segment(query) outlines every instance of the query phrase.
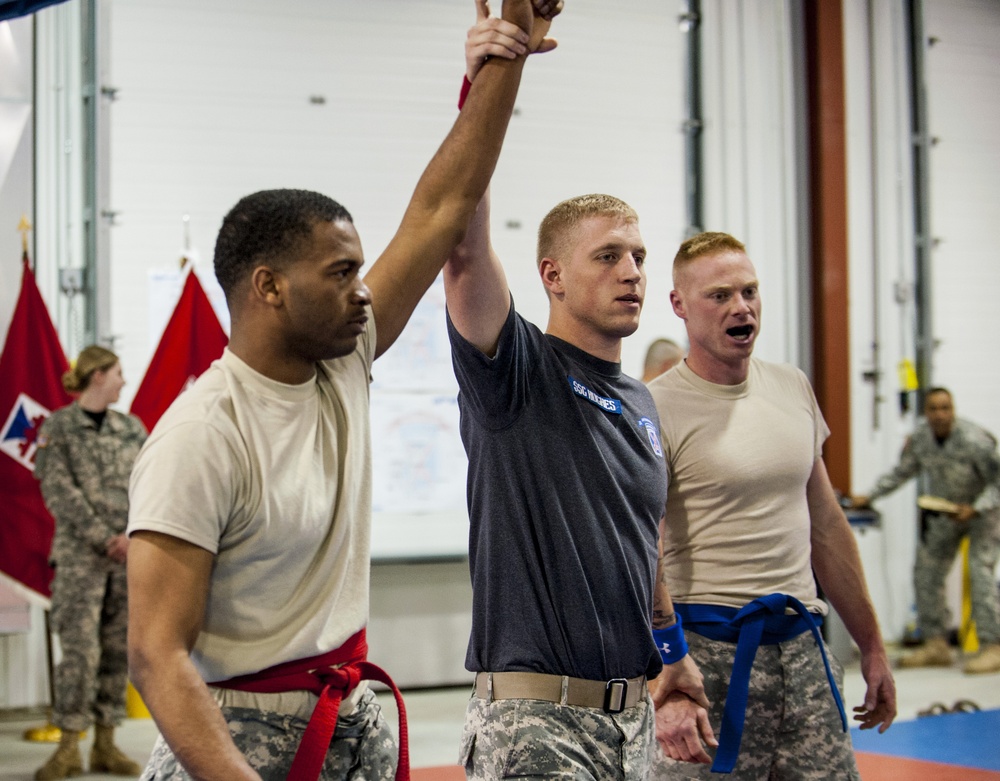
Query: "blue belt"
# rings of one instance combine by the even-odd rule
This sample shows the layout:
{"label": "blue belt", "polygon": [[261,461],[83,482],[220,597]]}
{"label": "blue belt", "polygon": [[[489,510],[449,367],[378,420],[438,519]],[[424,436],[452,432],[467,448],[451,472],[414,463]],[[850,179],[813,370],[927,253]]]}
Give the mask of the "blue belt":
{"label": "blue belt", "polygon": [[[736,643],[736,652],[723,714],[718,749],[711,770],[722,773],[732,772],[738,756],[744,725],[749,689],[750,672],[758,647],[762,644],[771,645],[793,639],[806,631],[811,631],[820,649],[828,681],[840,714],[844,732],[848,727],[847,716],[819,632],[822,616],[814,617],[798,599],[786,594],[771,594],[752,601],[740,609],[713,605],[674,603],[675,611],[681,616],[685,629],[718,641]],[[785,615],[788,607],[796,611],[798,615]]]}

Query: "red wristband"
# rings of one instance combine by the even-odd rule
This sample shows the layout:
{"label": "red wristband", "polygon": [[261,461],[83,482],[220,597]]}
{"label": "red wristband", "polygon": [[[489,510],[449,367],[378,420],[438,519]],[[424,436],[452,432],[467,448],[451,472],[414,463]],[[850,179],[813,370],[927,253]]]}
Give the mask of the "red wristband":
{"label": "red wristband", "polygon": [[472,85],[467,76],[463,76],[463,82],[458,103],[459,110],[461,110],[468,95]]}

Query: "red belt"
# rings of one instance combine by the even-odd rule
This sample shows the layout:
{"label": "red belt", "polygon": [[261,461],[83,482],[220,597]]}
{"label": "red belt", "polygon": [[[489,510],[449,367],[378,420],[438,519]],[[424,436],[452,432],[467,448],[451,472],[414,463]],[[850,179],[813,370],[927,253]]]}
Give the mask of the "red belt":
{"label": "red belt", "polygon": [[363,627],[340,647],[325,654],[284,663],[254,673],[208,684],[214,687],[261,693],[270,693],[300,690],[310,691],[319,697],[289,771],[288,781],[316,781],[319,777],[335,730],[338,712],[343,697],[350,694],[361,681],[375,680],[390,687],[397,703],[399,724],[399,755],[395,781],[409,781],[408,736],[405,709],[401,694],[389,675],[379,667],[367,661],[366,631]]}

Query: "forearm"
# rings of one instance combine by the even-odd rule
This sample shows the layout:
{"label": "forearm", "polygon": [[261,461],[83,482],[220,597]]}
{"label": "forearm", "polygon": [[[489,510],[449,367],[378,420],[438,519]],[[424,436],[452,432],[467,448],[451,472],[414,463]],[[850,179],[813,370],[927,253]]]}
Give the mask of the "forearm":
{"label": "forearm", "polygon": [[895,687],[873,604],[869,596],[856,541],[837,499],[822,459],[817,457],[807,487],[807,495],[810,518],[811,560],[817,580],[861,651],[861,670],[867,685],[863,706],[854,707],[855,719],[863,730],[878,726],[880,733],[888,728],[896,714]]}
{"label": "forearm", "polygon": [[657,564],[657,574],[654,592],[652,629],[660,629],[668,627],[676,623],[676,616],[672,600],[666,580],[666,575],[661,541],[660,548],[660,554]]}
{"label": "forearm", "polygon": [[893,492],[916,475],[912,474],[900,467],[896,467],[891,471],[883,475],[877,480],[872,488],[867,495],[872,500],[880,498]]}
{"label": "forearm", "polygon": [[258,779],[233,743],[220,710],[197,671],[190,657],[201,631],[214,560],[213,553],[176,538],[154,532],[138,531],[133,534],[129,547],[128,569],[129,615],[128,649],[130,677],[142,695],[165,739],[185,769],[196,779]]}
{"label": "forearm", "polygon": [[[423,233],[433,248],[424,272],[429,284],[437,274],[451,249],[461,241],[493,174],[512,111],[526,57],[521,56],[511,60],[494,58],[485,63],[479,72],[456,122],[421,177],[393,242]],[[391,242],[386,254],[394,250]]]}
{"label": "forearm", "polygon": [[[665,564],[663,554],[663,522],[661,518],[656,579],[654,587],[652,627],[657,644],[664,665],[660,674],[650,687],[655,707],[659,708],[672,692],[680,691],[702,707],[707,708],[709,704],[705,694],[703,676],[686,650],[682,628],[678,623],[665,575]],[[666,639],[670,648],[664,648],[659,645],[660,639]],[[661,634],[655,630],[670,630]],[[672,632],[679,636],[671,637]]]}
{"label": "forearm", "polygon": [[234,744],[220,709],[200,677],[186,652],[178,650],[167,653],[142,647],[131,647],[129,657],[130,678],[142,696],[164,738],[183,767],[195,781],[207,781],[235,779],[259,780],[259,776],[250,766]]}
{"label": "forearm", "polygon": [[[518,53],[510,58],[492,56],[480,67],[454,126],[419,180],[409,209],[428,208],[435,213],[450,203],[465,216],[452,246],[460,241],[467,225],[490,181],[497,162],[513,109],[527,55]],[[541,34],[548,30],[548,23],[534,17],[531,3],[505,0],[502,11],[503,20],[531,36],[529,44],[537,46]]]}
{"label": "forearm", "polygon": [[831,518],[827,522],[829,527],[819,540],[814,534],[812,554],[812,565],[822,591],[833,607],[863,654],[874,652],[885,653],[884,646],[874,606],[870,598],[856,541],[846,519]]}
{"label": "forearm", "polygon": [[845,515],[840,507],[822,459],[816,459],[807,487],[807,497],[810,520],[811,563],[820,586],[863,654],[878,653],[884,655],[885,651],[875,611],[869,595],[856,541]]}
{"label": "forearm", "polygon": [[912,441],[904,447],[898,464],[894,468],[877,479],[868,496],[873,500],[891,493],[918,474],[920,470],[920,462],[914,453]]}

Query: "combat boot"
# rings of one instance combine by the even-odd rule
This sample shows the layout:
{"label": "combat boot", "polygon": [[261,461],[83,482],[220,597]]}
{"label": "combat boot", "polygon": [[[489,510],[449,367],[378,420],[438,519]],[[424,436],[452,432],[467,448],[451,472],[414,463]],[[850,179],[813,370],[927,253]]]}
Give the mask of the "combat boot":
{"label": "combat boot", "polygon": [[980,654],[966,663],[964,667],[964,672],[970,674],[980,674],[1000,672],[1000,644],[996,643],[992,643],[984,646]]}
{"label": "combat boot", "polygon": [[113,742],[114,727],[98,724],[95,728],[95,741],[90,754],[90,772],[94,773],[99,772],[128,776],[138,776],[142,771],[142,767],[123,753]]}
{"label": "combat boot", "polygon": [[82,759],[79,749],[79,731],[63,729],[61,733],[59,746],[55,752],[43,766],[36,771],[34,778],[38,781],[54,781],[80,775],[83,771]]}
{"label": "combat boot", "polygon": [[924,645],[904,655],[900,661],[900,666],[904,668],[942,666],[950,666],[953,661],[952,652],[946,640],[943,636],[929,638],[925,641]]}

